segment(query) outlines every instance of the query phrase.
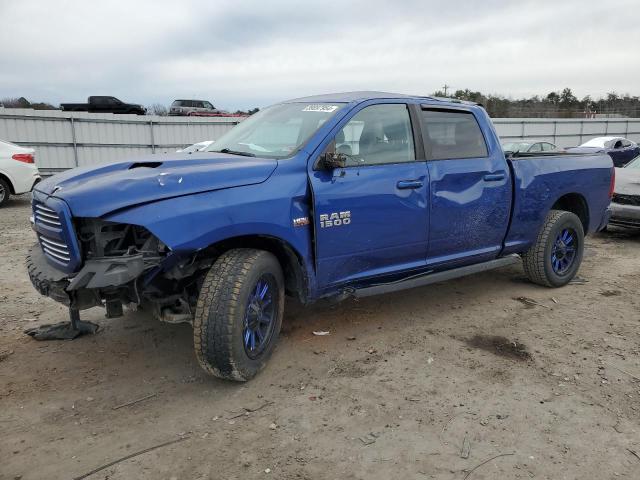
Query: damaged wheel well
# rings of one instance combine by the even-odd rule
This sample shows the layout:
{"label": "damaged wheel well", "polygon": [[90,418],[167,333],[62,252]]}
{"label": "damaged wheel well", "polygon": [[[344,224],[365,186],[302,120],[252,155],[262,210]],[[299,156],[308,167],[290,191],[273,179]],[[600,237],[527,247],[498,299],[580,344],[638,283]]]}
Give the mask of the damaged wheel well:
{"label": "damaged wheel well", "polygon": [[268,251],[276,256],[282,268],[285,278],[285,288],[287,295],[295,297],[301,302],[305,303],[308,295],[307,286],[307,274],[301,256],[286,242],[278,238],[264,235],[249,235],[229,238],[212,245],[206,249],[209,252],[216,257],[229,250],[236,248],[251,248]]}

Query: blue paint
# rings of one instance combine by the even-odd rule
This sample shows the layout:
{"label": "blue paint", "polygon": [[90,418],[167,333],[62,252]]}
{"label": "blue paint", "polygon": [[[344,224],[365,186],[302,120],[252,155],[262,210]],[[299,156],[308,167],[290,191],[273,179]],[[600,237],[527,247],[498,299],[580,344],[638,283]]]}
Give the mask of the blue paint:
{"label": "blue paint", "polygon": [[[492,124],[483,107],[422,97],[356,92],[289,101],[342,104],[290,158],[251,158],[219,153],[158,155],[104,166],[88,167],[65,172],[37,185],[34,199],[59,212],[65,224],[58,232],[48,232],[68,244],[72,258],[67,265],[51,264],[66,271],[75,273],[81,266],[82,253],[73,234],[74,217],[99,217],[105,220],[144,226],[171,249],[161,270],[221,241],[249,235],[278,239],[297,255],[304,273],[308,301],[337,292],[346,286],[362,286],[415,273],[474,263],[512,253],[522,253],[531,246],[551,206],[567,193],[581,196],[588,207],[587,232],[593,232],[602,224],[609,201],[608,194],[612,165],[608,155],[548,156],[506,161]],[[418,112],[422,105],[470,112],[476,118],[486,142],[488,156],[479,158],[432,160],[424,152],[420,133],[414,139],[416,158],[413,162],[339,168],[332,171],[316,168],[318,158],[345,124],[364,107],[384,103],[408,104],[415,113],[410,120],[420,123]],[[350,211],[350,222],[326,229],[321,223],[321,215]],[[261,339],[256,331],[245,340],[245,347]],[[310,225],[294,226],[293,219],[310,218]],[[36,224],[36,230],[43,233],[47,227]]]}
{"label": "blue paint", "polygon": [[257,282],[254,288],[249,296],[245,310],[246,311],[243,326],[243,343],[245,351],[250,358],[256,358],[261,354],[268,343],[273,330],[274,322],[276,311],[276,299],[272,296],[277,294],[274,279],[264,274]]}
{"label": "blue paint", "polygon": [[567,228],[558,233],[554,242],[551,253],[551,260],[553,271],[559,275],[564,275],[569,271],[576,257],[577,239],[576,231]]}

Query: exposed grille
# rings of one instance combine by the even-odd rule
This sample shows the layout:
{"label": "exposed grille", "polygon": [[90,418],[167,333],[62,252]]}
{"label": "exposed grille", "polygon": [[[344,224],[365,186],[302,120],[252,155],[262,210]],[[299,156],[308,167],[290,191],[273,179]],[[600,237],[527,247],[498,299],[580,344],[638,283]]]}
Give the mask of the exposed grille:
{"label": "exposed grille", "polygon": [[35,204],[34,215],[34,220],[48,226],[56,228],[61,228],[62,224],[58,215],[55,211],[38,203],[39,204]]}
{"label": "exposed grille", "polygon": [[52,239],[44,235],[38,234],[40,243],[44,252],[51,257],[63,263],[69,263],[71,257],[67,245],[57,240]]}
{"label": "exposed grille", "polygon": [[33,208],[34,222],[39,242],[44,253],[49,259],[66,268],[70,268],[72,264],[72,260],[75,260],[66,239],[68,237],[64,220],[59,212],[39,201],[34,201]]}
{"label": "exposed grille", "polygon": [[632,195],[616,194],[614,193],[612,200],[614,203],[628,205],[640,206],[640,195]]}

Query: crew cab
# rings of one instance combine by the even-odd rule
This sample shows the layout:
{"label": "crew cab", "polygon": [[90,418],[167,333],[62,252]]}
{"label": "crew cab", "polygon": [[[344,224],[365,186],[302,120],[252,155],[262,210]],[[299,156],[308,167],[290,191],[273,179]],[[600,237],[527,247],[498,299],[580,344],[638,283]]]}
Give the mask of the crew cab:
{"label": "crew cab", "polygon": [[576,275],[584,253],[584,235],[606,227],[614,181],[612,160],[607,154],[522,154],[506,157],[487,113],[480,105],[445,99],[372,92],[358,92],[316,96],[288,101],[265,108],[224,134],[204,152],[176,153],[66,171],[38,184],[33,195],[34,228],[38,239],[27,260],[31,281],[40,292],[69,306],[72,320],[79,310],[104,306],[108,318],[123,315],[123,305],[141,306],[163,321],[192,323],[196,357],[206,372],[240,382],[251,378],[264,366],[276,343],[282,320],[286,293],[307,304],[323,298],[361,297],[420,286],[521,261],[530,280],[546,287],[563,287]]}
{"label": "crew cab", "polygon": [[60,105],[61,109],[65,111],[84,111],[96,113],[108,113],[144,115],[146,113],[146,109],[143,105],[126,103],[112,96],[90,96],[87,103],[64,103]]}

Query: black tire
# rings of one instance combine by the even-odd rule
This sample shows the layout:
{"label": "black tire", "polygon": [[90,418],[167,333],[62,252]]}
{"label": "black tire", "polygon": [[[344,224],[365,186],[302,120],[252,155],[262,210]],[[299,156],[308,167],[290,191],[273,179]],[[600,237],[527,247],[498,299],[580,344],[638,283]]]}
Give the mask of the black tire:
{"label": "black tire", "polygon": [[11,194],[11,188],[8,182],[2,178],[0,178],[0,208],[4,206],[9,202],[9,198]]}
{"label": "black tire", "polygon": [[[197,358],[200,364],[208,373],[221,378],[238,381],[247,381],[256,375],[265,365],[275,346],[281,326],[284,307],[284,280],[281,267],[275,256],[268,252],[254,249],[235,249],[222,254],[206,275],[199,294],[194,321],[194,345]],[[246,320],[250,312],[249,299],[254,295],[260,281],[267,281],[273,288],[269,303],[273,305],[272,318],[262,349],[252,356],[245,346]]]}
{"label": "black tire", "polygon": [[[571,212],[556,210],[551,210],[548,214],[534,244],[523,256],[523,264],[525,273],[531,282],[548,287],[561,287],[570,282],[575,276],[581,264],[584,248],[584,233],[582,224],[579,218]],[[565,229],[575,233],[575,255],[565,271],[556,271],[552,261],[553,249],[558,237]]]}

